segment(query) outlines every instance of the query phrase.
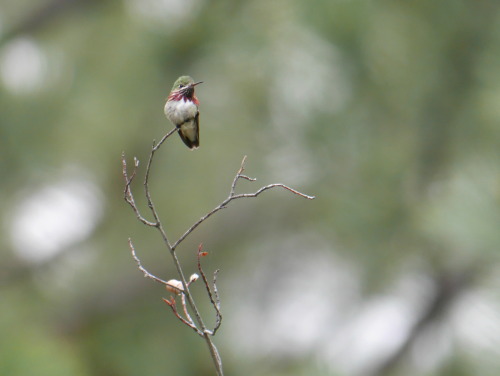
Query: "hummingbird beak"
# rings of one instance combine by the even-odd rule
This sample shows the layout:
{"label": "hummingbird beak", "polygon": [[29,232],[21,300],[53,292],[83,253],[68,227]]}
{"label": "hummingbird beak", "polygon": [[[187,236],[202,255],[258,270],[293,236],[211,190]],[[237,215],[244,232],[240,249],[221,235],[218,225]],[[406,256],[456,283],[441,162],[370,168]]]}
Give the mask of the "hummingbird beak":
{"label": "hummingbird beak", "polygon": [[191,87],[193,87],[199,84],[203,83],[203,81],[201,81],[191,84]]}

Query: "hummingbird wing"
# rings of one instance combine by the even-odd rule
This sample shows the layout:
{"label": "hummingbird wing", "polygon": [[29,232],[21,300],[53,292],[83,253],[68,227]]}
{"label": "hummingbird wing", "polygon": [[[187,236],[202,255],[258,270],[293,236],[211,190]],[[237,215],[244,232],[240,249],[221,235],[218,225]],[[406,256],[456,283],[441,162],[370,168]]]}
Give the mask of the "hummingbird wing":
{"label": "hummingbird wing", "polygon": [[180,137],[187,147],[191,149],[195,149],[199,147],[199,110],[194,117],[187,120],[178,127],[179,131],[178,132]]}

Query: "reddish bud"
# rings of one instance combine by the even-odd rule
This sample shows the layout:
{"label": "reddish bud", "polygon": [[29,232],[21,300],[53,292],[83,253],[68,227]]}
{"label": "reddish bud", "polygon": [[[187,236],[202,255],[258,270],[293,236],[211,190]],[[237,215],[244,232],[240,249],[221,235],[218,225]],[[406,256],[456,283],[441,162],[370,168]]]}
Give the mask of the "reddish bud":
{"label": "reddish bud", "polygon": [[175,301],[172,297],[172,300],[167,300],[169,299],[162,298],[164,302],[168,304],[170,306],[175,306]]}

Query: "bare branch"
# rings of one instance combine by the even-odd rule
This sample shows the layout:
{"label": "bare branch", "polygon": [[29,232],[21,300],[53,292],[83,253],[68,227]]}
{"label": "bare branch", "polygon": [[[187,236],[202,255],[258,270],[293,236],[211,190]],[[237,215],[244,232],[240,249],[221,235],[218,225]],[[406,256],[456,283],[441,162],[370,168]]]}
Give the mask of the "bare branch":
{"label": "bare branch", "polygon": [[239,178],[242,178],[251,181],[256,181],[256,179],[255,178],[251,178],[245,175],[242,175],[243,172],[245,167],[245,163],[247,158],[246,154],[242,160],[240,168],[237,172],[234,178],[231,186],[231,190],[229,196],[229,197],[234,196],[237,182]]}
{"label": "bare branch", "polygon": [[139,162],[135,157],[134,160],[134,168],[129,178],[128,174],[125,153],[122,153],[122,173],[125,180],[124,197],[125,201],[130,205],[139,221],[148,226],[155,227],[158,225],[153,222],[148,221],[141,215],[139,210],[135,202],[133,194],[130,186],[136,175],[137,169]]}
{"label": "bare branch", "polygon": [[235,195],[231,198],[232,200],[242,198],[252,197],[256,197],[261,193],[269,189],[271,189],[277,187],[281,187],[295,194],[307,199],[311,200],[315,198],[315,196],[310,196],[300,192],[285,185],[280,183],[275,183],[263,187],[254,193],[241,194]]}
{"label": "bare branch", "polygon": [[[160,233],[165,244],[170,253],[184,290],[181,294],[181,298],[184,311],[189,320],[182,317],[177,311],[175,299],[168,300],[163,299],[171,308],[174,314],[184,323],[193,329],[205,339],[215,366],[216,372],[218,376],[223,376],[222,362],[217,349],[214,344],[210,336],[211,332],[206,327],[198,309],[189,290],[189,284],[193,281],[187,282],[182,268],[174,248],[170,244],[151,197],[149,186],[149,180],[154,154],[165,141],[169,137],[178,130],[174,128],[163,137],[157,145],[154,141],[150,154],[146,169],[144,181],[145,196],[149,207],[156,222],[149,222],[142,217],[134,201],[130,186],[136,174],[134,169],[131,179],[127,175],[125,156],[122,156],[123,172],[125,180],[125,199],[135,212],[138,219],[143,223],[149,226],[157,228]],[[130,243],[133,256],[142,272],[148,277],[156,281],[172,287],[166,282],[156,277],[147,271],[141,264],[135,253],[131,241]],[[193,312],[200,329],[198,329],[189,315],[186,303],[186,300]],[[136,159],[135,168],[139,165]]]}
{"label": "bare branch", "polygon": [[219,272],[219,269],[218,269],[214,271],[213,280],[213,292],[215,296],[215,302],[214,306],[216,311],[216,321],[215,326],[212,332],[214,336],[215,335],[222,322],[222,316],[220,310],[220,299],[217,288],[216,283],[217,276]]}
{"label": "bare branch", "polygon": [[[283,184],[278,183],[265,186],[253,193],[236,194],[236,187],[239,180],[255,181],[255,179],[243,174],[245,167],[246,155],[243,160],[232,182],[228,197],[212,210],[203,216],[195,223],[172,245],[168,240],[166,232],[161,222],[151,196],[149,184],[151,169],[155,153],[169,136],[176,132],[178,128],[174,128],[162,137],[158,145],[154,140],[147,164],[143,183],[147,204],[154,218],[154,222],[146,220],[141,214],[135,202],[131,187],[132,182],[135,179],[139,162],[134,157],[134,168],[131,175],[128,174],[125,153],[122,154],[122,168],[125,181],[124,198],[131,207],[139,221],[148,226],[156,228],[160,233],[165,245],[169,251],[179,276],[180,282],[176,280],[170,280],[170,282],[175,281],[175,283],[169,283],[155,276],[144,268],[136,254],[132,241],[129,238],[129,246],[133,257],[144,276],[164,285],[171,291],[181,296],[181,302],[185,318],[178,313],[175,298],[163,299],[169,306],[176,317],[205,339],[214,363],[217,376],[223,376],[222,362],[218,351],[211,338],[216,332],[222,323],[222,315],[220,309],[221,304],[216,284],[217,277],[219,270],[214,271],[212,286],[211,287],[201,265],[200,258],[206,254],[202,249],[201,243],[198,252],[198,269],[202,277],[210,301],[216,312],[216,322],[212,332],[207,328],[189,290],[190,284],[196,280],[198,276],[194,275],[187,281],[175,250],[180,243],[204,221],[217,212],[225,208],[231,201],[242,198],[256,197],[265,191],[273,188],[280,187],[307,199],[314,199],[314,196],[306,195]],[[189,314],[188,304],[194,316],[195,320]]]}
{"label": "bare branch", "polygon": [[[164,285],[168,285],[168,283],[160,278],[157,277],[152,274],[143,267],[140,260],[137,256],[131,239],[129,237],[128,241],[132,256],[136,262],[138,266],[139,270],[143,272],[144,276]],[[169,285],[170,287],[174,288],[174,286]]]}
{"label": "bare branch", "polygon": [[149,159],[147,166],[144,183],[145,188],[149,191],[148,184],[149,177],[151,166],[155,152],[157,151],[166,140],[169,137],[174,133],[178,131],[177,128],[173,128],[173,129],[163,136],[159,143],[157,145],[155,140],[154,139],[153,144]]}
{"label": "bare branch", "polygon": [[194,324],[195,323],[191,323],[180,315],[177,310],[175,300],[172,296],[170,300],[163,298],[163,301],[169,305],[169,306],[172,310],[175,316],[186,325],[193,329],[196,333],[202,337],[204,337],[204,333],[197,328]]}
{"label": "bare branch", "polygon": [[[220,326],[221,325],[222,317],[220,310],[220,302],[216,285],[216,278],[218,271],[217,269],[214,273],[214,277],[213,284],[214,292],[212,292],[210,285],[201,265],[201,257],[207,256],[207,252],[203,252],[202,244],[200,244],[198,249],[197,262],[198,269],[203,280],[207,292],[210,300],[216,312],[216,323],[214,329],[211,333],[211,335],[215,335],[215,333]],[[215,299],[213,298],[215,294]]]}
{"label": "bare branch", "polygon": [[181,301],[183,308],[184,313],[188,321],[194,326],[195,326],[193,320],[189,314],[187,307],[186,302],[185,294],[182,294],[181,297]]}
{"label": "bare branch", "polygon": [[171,248],[170,243],[166,234],[162,226],[157,212],[152,200],[150,191],[149,186],[149,179],[151,168],[152,163],[155,153],[159,148],[165,141],[165,140],[178,130],[174,128],[164,135],[158,144],[154,141],[152,147],[151,151],[147,165],[146,170],[144,181],[145,197],[146,195],[147,202],[155,220],[156,226],[159,230],[165,243],[169,249]]}
{"label": "bare branch", "polygon": [[235,194],[236,185],[239,179],[243,179],[251,181],[257,180],[242,174],[245,166],[246,156],[244,156],[241,165],[234,178],[232,183],[230,192],[228,197],[216,207],[202,217],[196,222],[172,245],[172,249],[176,249],[179,244],[202,223],[215,213],[223,209],[225,209],[230,202],[237,199],[244,198],[256,197],[265,191],[273,188],[280,187],[285,189],[297,195],[310,200],[314,199],[316,196],[310,196],[300,192],[283,184],[279,183],[272,184],[262,187],[254,193],[239,194]]}

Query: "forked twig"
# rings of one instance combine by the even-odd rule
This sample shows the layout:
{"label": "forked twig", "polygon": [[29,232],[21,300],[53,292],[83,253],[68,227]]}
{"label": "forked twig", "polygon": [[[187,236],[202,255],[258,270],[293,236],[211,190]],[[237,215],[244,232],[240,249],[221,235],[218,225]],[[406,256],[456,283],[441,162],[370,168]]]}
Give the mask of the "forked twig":
{"label": "forked twig", "polygon": [[314,199],[316,196],[310,196],[300,192],[283,184],[279,183],[270,184],[262,187],[254,193],[235,194],[236,185],[240,178],[251,181],[256,181],[256,178],[252,178],[242,174],[244,170],[244,166],[247,156],[244,156],[240,167],[235,176],[231,185],[231,189],[228,197],[212,210],[203,216],[189,228],[185,232],[176,242],[172,244],[172,249],[176,249],[177,246],[192,232],[202,223],[211,216],[220,210],[225,209],[230,202],[237,199],[256,197],[265,191],[273,188],[280,187],[285,189],[297,195],[310,200]]}
{"label": "forked twig", "polygon": [[125,181],[124,198],[126,202],[130,205],[139,221],[148,226],[155,227],[158,225],[153,222],[148,221],[141,215],[139,210],[137,206],[130,186],[135,177],[136,177],[137,169],[139,165],[139,161],[134,156],[134,166],[131,176],[128,175],[127,166],[125,155],[125,153],[122,153],[122,173],[124,177]]}
{"label": "forked twig", "polygon": [[176,302],[175,300],[172,296],[170,300],[163,298],[163,300],[172,310],[175,316],[186,325],[193,329],[197,334],[203,337],[204,336],[203,332],[200,331],[192,321],[192,320],[189,321],[182,317],[178,312],[176,306]]}

